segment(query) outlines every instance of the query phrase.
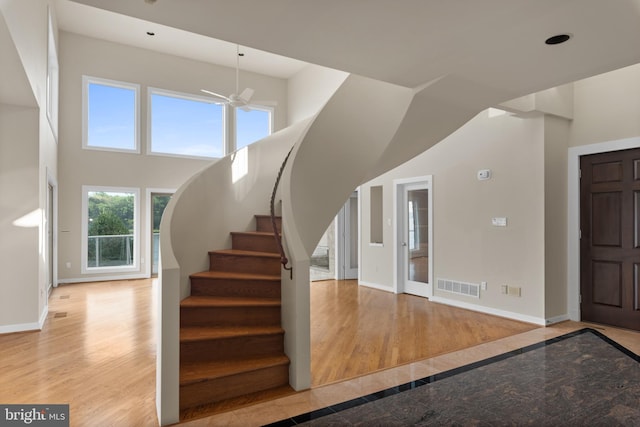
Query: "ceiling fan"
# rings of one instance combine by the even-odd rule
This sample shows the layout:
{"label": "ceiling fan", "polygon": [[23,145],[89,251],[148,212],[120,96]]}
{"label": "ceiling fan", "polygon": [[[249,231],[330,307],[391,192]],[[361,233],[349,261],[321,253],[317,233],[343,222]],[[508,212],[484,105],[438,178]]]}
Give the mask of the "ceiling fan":
{"label": "ceiling fan", "polygon": [[276,106],[278,102],[272,101],[252,101],[252,97],[254,93],[253,89],[247,87],[241,92],[239,92],[239,58],[245,54],[239,52],[239,45],[236,45],[236,92],[228,96],[225,96],[206,89],[201,89],[202,92],[213,96],[220,99],[225,103],[233,107],[237,107],[247,111],[249,110],[249,105]]}

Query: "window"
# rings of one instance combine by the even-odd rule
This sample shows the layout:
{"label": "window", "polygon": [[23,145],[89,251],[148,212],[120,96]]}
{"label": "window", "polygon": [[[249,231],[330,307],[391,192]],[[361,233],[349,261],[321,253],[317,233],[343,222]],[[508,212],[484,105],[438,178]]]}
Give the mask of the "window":
{"label": "window", "polygon": [[139,190],[130,188],[92,187],[83,186],[82,253],[82,273],[88,273],[95,271],[137,271],[138,267],[139,239],[138,227],[139,197]]}
{"label": "window", "polygon": [[135,152],[139,152],[139,118],[139,85],[83,76],[83,148]]}
{"label": "window", "polygon": [[273,110],[267,107],[260,107],[253,106],[244,109],[240,108],[235,108],[236,120],[235,132],[236,138],[236,151],[244,147],[271,134],[272,132],[272,122]]}
{"label": "window", "polygon": [[383,186],[372,186],[370,189],[370,244],[383,244]]}
{"label": "window", "polygon": [[47,59],[46,101],[46,111],[48,120],[54,137],[57,143],[58,136],[58,132],[59,86],[59,70],[58,59],[54,34],[53,22],[51,12],[51,6],[49,6],[48,17],[48,31],[47,48],[48,52]]}
{"label": "window", "polygon": [[220,158],[224,156],[224,142],[225,138],[224,125],[224,105],[213,102],[207,98],[181,94],[157,89],[149,88],[149,127],[150,153],[192,157]]}

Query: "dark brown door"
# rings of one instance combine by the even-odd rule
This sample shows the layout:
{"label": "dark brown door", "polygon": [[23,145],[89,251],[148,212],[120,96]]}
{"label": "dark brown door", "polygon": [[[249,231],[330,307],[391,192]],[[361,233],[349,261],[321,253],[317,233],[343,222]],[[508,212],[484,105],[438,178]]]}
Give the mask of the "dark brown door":
{"label": "dark brown door", "polygon": [[581,157],[581,315],[583,320],[640,330],[640,148],[586,156]]}

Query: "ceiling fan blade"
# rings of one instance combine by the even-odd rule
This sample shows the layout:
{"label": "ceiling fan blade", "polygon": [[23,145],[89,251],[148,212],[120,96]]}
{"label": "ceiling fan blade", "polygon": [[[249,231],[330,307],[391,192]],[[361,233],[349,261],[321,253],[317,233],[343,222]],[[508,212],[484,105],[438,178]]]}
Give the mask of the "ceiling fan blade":
{"label": "ceiling fan blade", "polygon": [[231,99],[227,97],[205,89],[201,89],[201,92],[206,93],[226,101],[226,102],[230,102],[232,101]]}
{"label": "ceiling fan blade", "polygon": [[245,88],[242,92],[242,93],[237,97],[245,103],[250,103],[251,97],[253,96],[254,92],[254,90],[250,88]]}

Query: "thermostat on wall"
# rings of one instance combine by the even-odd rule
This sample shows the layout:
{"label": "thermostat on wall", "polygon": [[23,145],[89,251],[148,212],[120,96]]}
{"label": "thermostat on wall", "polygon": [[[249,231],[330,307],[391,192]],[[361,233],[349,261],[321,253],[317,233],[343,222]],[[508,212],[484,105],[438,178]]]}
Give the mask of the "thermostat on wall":
{"label": "thermostat on wall", "polygon": [[491,170],[489,169],[485,169],[483,170],[479,170],[477,174],[477,179],[480,180],[487,180],[491,178]]}

